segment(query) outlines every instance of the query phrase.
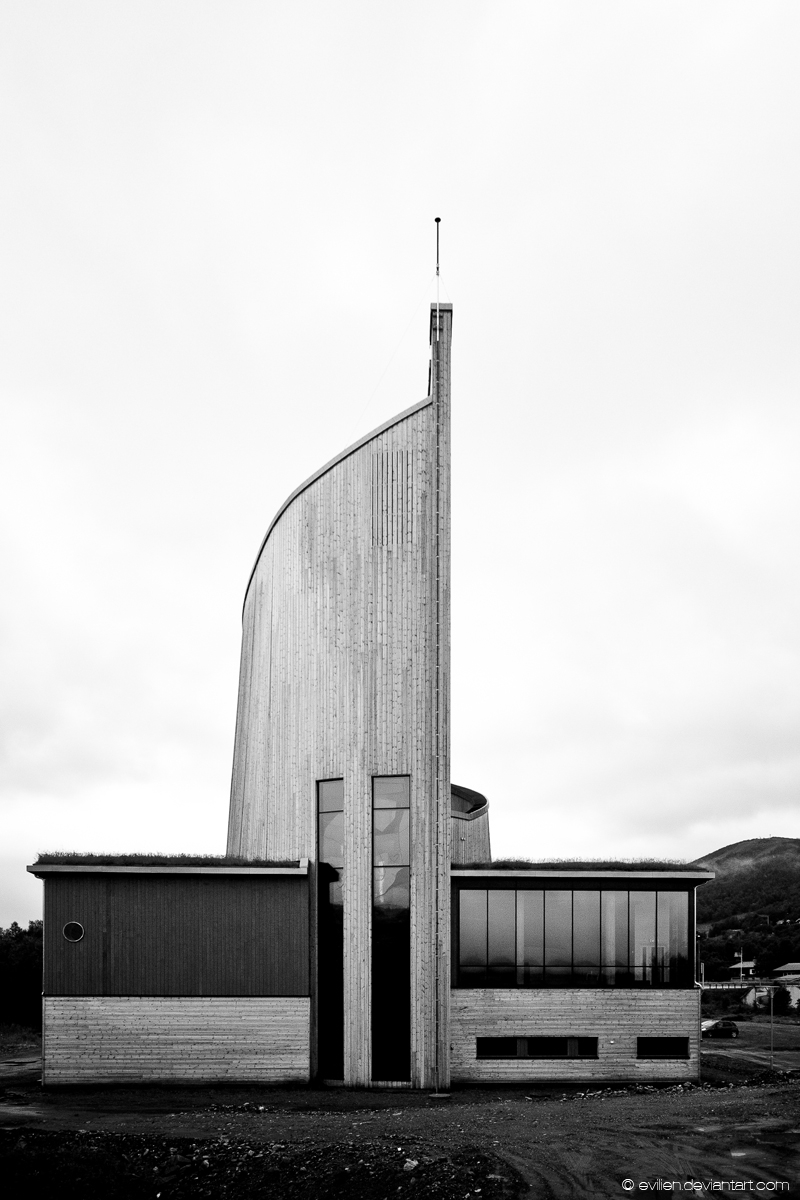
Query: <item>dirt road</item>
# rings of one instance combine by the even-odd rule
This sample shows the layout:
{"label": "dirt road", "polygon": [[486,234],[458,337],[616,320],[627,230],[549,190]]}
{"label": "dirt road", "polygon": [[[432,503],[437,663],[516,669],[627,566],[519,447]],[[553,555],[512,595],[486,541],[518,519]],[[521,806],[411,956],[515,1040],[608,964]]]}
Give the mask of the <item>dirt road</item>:
{"label": "dirt road", "polygon": [[574,1198],[624,1196],[623,1179],[664,1191],[657,1181],[751,1181],[755,1185],[789,1184],[782,1191],[800,1190],[800,1082],[782,1073],[761,1081],[746,1059],[714,1043],[704,1054],[705,1086],[655,1089],[488,1089],[455,1091],[450,1100],[433,1100],[427,1094],[301,1089],[85,1089],[42,1093],[27,1064],[6,1080],[0,1111],[0,1177],[10,1182],[12,1195],[29,1198],[39,1186],[60,1199],[196,1197],[323,1200],[327,1197],[438,1197],[442,1200],[492,1200],[496,1197]]}
{"label": "dirt road", "polygon": [[778,1069],[785,1071],[800,1070],[800,1027],[796,1019],[778,1018],[770,1024],[768,1016],[761,1014],[751,1021],[737,1020],[738,1037],[734,1039],[715,1038],[702,1041],[705,1048],[728,1054],[732,1063],[744,1059],[761,1068],[769,1067],[771,1061]]}

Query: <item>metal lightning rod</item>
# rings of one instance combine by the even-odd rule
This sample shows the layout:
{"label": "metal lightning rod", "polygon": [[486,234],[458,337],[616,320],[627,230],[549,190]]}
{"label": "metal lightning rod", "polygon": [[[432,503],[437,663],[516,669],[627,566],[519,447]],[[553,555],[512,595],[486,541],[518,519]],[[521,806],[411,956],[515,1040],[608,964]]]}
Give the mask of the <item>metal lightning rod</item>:
{"label": "metal lightning rod", "polygon": [[436,277],[437,297],[436,302],[437,324],[437,343],[439,340],[439,226],[441,218],[435,217],[436,231]]}

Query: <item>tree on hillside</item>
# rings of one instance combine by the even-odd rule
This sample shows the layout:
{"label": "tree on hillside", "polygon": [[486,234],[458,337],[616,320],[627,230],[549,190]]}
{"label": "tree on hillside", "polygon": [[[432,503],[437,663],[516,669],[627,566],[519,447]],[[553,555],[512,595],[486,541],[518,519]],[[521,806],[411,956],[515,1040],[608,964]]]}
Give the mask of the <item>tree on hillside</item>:
{"label": "tree on hillside", "polygon": [[761,862],[716,879],[697,890],[697,919],[702,922],[718,922],[738,914],[766,913],[775,918],[800,918],[800,869],[796,860],[779,857],[769,862]]}
{"label": "tree on hillside", "polygon": [[765,977],[788,962],[800,962],[800,932],[784,933],[785,927],[780,927],[780,932],[776,930],[771,931],[760,938],[756,955],[756,969],[758,974]]}
{"label": "tree on hillside", "polygon": [[699,944],[699,956],[704,968],[705,980],[710,981],[735,981],[736,975],[731,970],[737,961],[741,949],[744,961],[750,960],[757,948],[757,943],[739,938],[732,938],[721,936],[702,938]]}
{"label": "tree on hillside", "polygon": [[7,929],[0,929],[0,1023],[21,1025],[41,1030],[41,1005],[43,949],[43,922],[39,920],[30,922],[27,931],[15,922]]}
{"label": "tree on hillside", "polygon": [[787,988],[783,986],[775,991],[773,995],[773,1013],[776,1015],[787,1015],[793,1007],[792,1002],[791,994]]}

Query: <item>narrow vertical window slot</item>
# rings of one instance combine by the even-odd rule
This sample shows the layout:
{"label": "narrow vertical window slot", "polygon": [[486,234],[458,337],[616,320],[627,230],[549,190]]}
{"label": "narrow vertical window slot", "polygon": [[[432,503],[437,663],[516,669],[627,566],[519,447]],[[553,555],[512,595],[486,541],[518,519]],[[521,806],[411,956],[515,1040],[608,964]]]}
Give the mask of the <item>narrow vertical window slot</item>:
{"label": "narrow vertical window slot", "polygon": [[344,844],[344,802],[343,779],[318,782],[317,787],[317,867],[318,905],[318,1048],[319,1074],[323,1079],[344,1080],[344,941],[343,918]]}
{"label": "narrow vertical window slot", "polygon": [[631,891],[629,899],[629,937],[630,963],[634,986],[653,985],[653,968],[657,958],[656,939],[656,893],[652,891]]}
{"label": "narrow vertical window slot", "polygon": [[407,776],[373,778],[373,843],[372,848],[373,878],[372,931],[372,1080],[385,1082],[410,1082],[411,1011],[410,1006],[410,782]]}

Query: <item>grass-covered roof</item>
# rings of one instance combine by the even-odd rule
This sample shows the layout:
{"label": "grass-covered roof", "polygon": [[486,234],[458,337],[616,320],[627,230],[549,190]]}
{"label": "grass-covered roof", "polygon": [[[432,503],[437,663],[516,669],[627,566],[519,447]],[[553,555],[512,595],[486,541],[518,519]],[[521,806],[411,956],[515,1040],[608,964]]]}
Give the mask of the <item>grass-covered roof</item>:
{"label": "grass-covered roof", "polygon": [[297,866],[299,862],[286,860],[247,859],[241,856],[144,853],[128,854],[81,853],[69,851],[40,852],[34,865],[95,866],[162,866],[191,867],[282,867]]}
{"label": "grass-covered roof", "polygon": [[467,864],[453,864],[453,870],[511,870],[524,871],[543,870],[585,872],[608,871],[622,871],[633,872],[637,871],[660,872],[693,871],[704,869],[694,864],[660,859],[618,860],[586,860],[556,859],[537,861],[525,859],[498,859],[490,862],[475,862]]}

